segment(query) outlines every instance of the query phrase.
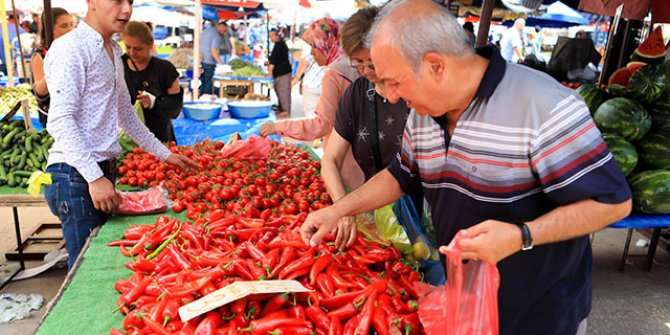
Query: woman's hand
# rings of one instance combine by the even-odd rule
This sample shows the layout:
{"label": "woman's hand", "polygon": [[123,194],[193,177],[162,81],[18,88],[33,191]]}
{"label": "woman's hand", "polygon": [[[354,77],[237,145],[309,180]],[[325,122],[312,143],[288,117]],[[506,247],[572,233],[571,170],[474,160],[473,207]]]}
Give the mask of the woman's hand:
{"label": "woman's hand", "polygon": [[270,135],[276,134],[277,132],[275,125],[275,123],[271,122],[267,122],[262,125],[259,131],[261,136],[266,137]]}

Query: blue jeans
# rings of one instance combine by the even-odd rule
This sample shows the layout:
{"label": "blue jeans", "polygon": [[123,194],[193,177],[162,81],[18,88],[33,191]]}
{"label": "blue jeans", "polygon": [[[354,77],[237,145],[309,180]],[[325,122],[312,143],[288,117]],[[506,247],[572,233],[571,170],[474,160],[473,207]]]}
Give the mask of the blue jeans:
{"label": "blue jeans", "polygon": [[[58,217],[61,222],[63,234],[66,242],[66,248],[69,256],[68,263],[68,270],[71,269],[92,230],[106,221],[108,214],[95,209],[91,198],[86,180],[78,173],[76,169],[64,163],[56,163],[47,167],[46,171],[51,174],[52,184],[45,186],[45,198],[52,213]],[[110,181],[114,182],[114,176],[112,172],[103,170]]]}
{"label": "blue jeans", "polygon": [[200,78],[201,82],[201,85],[199,89],[201,95],[204,94],[213,94],[213,78],[216,66],[216,64],[211,64],[201,63],[202,68],[203,72]]}

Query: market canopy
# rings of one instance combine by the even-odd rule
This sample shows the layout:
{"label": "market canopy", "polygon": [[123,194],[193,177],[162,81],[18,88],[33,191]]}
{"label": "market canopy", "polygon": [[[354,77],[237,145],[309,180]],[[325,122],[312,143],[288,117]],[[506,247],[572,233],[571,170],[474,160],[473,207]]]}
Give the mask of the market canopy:
{"label": "market canopy", "polygon": [[580,25],[586,25],[590,24],[590,20],[584,17],[578,12],[559,1],[548,6],[546,11],[544,14],[537,16],[528,16],[525,23],[529,26],[538,26],[552,28],[557,28]]}
{"label": "market canopy", "polygon": [[624,6],[622,17],[626,19],[631,19],[642,20],[651,9],[652,19],[653,23],[670,23],[670,1],[666,0],[581,0],[579,6],[579,10],[602,15],[615,16],[616,10],[622,3]]}

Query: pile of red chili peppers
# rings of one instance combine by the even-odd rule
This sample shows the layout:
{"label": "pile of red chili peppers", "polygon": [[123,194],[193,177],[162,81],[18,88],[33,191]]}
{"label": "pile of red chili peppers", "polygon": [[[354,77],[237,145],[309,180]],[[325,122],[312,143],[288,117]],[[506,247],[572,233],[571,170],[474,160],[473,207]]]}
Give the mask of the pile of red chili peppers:
{"label": "pile of red chili peppers", "polygon": [[[160,216],[153,225],[134,225],[125,230],[124,239],[111,242],[109,246],[118,247],[122,254],[131,259],[125,266],[134,271],[130,278],[117,281],[114,288],[121,293],[118,299],[118,309],[126,315],[120,330],[113,328],[109,334],[227,334],[275,335],[350,334],[389,334],[390,327],[395,327],[406,335],[422,333],[418,313],[418,296],[412,284],[421,276],[402,261],[400,254],[395,248],[366,240],[359,235],[355,244],[345,251],[336,250],[332,236],[327,236],[323,243],[316,247],[307,246],[296,231],[307,215],[303,213],[298,215],[287,215],[269,221],[254,218],[209,216],[194,223]],[[180,321],[177,308],[237,281],[269,280],[270,279],[295,279],[314,292],[291,294],[252,295],[216,309],[186,322]]]}

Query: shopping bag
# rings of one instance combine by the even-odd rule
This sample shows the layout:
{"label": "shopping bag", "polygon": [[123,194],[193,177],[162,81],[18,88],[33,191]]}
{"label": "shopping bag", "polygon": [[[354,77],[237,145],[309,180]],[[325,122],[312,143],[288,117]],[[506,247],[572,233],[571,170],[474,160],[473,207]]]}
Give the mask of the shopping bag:
{"label": "shopping bag", "polygon": [[428,223],[424,221],[417,211],[410,195],[405,195],[395,202],[393,210],[404,229],[412,245],[412,251],[409,258],[415,259],[419,264],[420,269],[424,276],[424,281],[434,285],[440,285],[444,283],[445,277],[440,261],[436,243],[432,237],[426,230]]}
{"label": "shopping bag", "polygon": [[165,189],[160,186],[156,186],[145,190],[139,191],[117,191],[119,198],[119,206],[114,210],[114,214],[121,215],[140,215],[160,213],[167,211],[168,205],[166,201],[167,193]]}
{"label": "shopping bag", "polygon": [[447,263],[446,267],[447,277],[446,285],[438,288],[421,299],[419,305],[419,315],[427,335],[498,335],[498,310],[497,297],[500,280],[495,264],[470,260],[464,264],[461,251],[457,244],[466,232],[460,231],[446,249]]}
{"label": "shopping bag", "polygon": [[222,154],[223,158],[234,158],[244,160],[265,160],[269,157],[271,146],[271,140],[267,138],[252,136],[245,140],[236,141],[230,145],[227,145],[222,148]]}

